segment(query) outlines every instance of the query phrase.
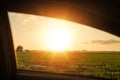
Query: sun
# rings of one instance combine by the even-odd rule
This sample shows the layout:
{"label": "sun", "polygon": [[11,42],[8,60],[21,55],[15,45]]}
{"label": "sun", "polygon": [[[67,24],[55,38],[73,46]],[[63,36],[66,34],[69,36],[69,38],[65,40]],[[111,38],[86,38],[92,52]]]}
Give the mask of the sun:
{"label": "sun", "polygon": [[55,27],[53,28],[47,32],[46,39],[46,44],[49,49],[55,51],[61,51],[68,50],[66,49],[70,46],[71,42],[71,39],[72,41],[70,33],[67,29],[58,27]]}

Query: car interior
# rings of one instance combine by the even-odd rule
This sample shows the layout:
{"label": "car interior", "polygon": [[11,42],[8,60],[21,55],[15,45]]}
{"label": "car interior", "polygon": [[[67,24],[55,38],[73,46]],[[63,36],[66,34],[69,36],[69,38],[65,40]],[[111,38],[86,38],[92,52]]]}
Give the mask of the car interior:
{"label": "car interior", "polygon": [[1,0],[0,3],[1,8],[0,9],[0,60],[0,69],[1,75],[0,80],[110,80],[112,79],[103,78],[88,76],[81,75],[67,74],[44,72],[31,71],[21,70],[17,70],[15,57],[16,57],[14,50],[13,39],[11,31],[11,28],[8,16],[8,12],[12,12],[30,14],[40,16],[45,16],[54,18],[59,19],[63,19],[78,23],[87,25],[100,30],[107,32],[116,36],[120,37],[120,8],[119,10],[120,5],[120,1],[118,0]]}

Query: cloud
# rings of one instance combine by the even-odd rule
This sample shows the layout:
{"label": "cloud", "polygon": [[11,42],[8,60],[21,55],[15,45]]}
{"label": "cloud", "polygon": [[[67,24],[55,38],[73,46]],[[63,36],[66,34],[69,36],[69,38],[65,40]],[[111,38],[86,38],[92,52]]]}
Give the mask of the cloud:
{"label": "cloud", "polygon": [[101,44],[109,44],[120,43],[120,40],[117,40],[112,39],[108,40],[93,40],[89,43]]}
{"label": "cloud", "polygon": [[112,39],[108,40],[95,40],[83,42],[80,43],[87,44],[100,44],[104,45],[109,44],[113,44],[120,43],[120,40],[117,40]]}

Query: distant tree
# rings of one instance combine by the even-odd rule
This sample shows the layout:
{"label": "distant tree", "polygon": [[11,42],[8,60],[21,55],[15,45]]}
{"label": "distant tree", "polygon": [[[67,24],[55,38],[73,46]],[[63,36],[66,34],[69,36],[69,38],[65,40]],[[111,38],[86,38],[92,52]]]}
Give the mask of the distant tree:
{"label": "distant tree", "polygon": [[23,52],[23,48],[20,44],[18,47],[17,45],[16,52],[19,53]]}
{"label": "distant tree", "polygon": [[27,50],[23,50],[26,52],[30,52],[30,50],[26,49]]}

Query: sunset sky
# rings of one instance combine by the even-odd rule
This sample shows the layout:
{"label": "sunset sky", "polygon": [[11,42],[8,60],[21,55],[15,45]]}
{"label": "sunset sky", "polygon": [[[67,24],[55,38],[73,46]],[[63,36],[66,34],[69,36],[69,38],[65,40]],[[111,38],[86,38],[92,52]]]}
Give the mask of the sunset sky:
{"label": "sunset sky", "polygon": [[12,33],[14,42],[14,46],[15,48],[19,45],[21,45],[25,48],[23,49],[34,50],[50,50],[54,49],[59,50],[81,50],[98,51],[120,51],[120,37],[115,36],[106,32],[93,28],[85,25],[72,22],[58,19],[51,18],[49,17],[32,15],[28,14],[17,13],[9,12],[9,17]]}

